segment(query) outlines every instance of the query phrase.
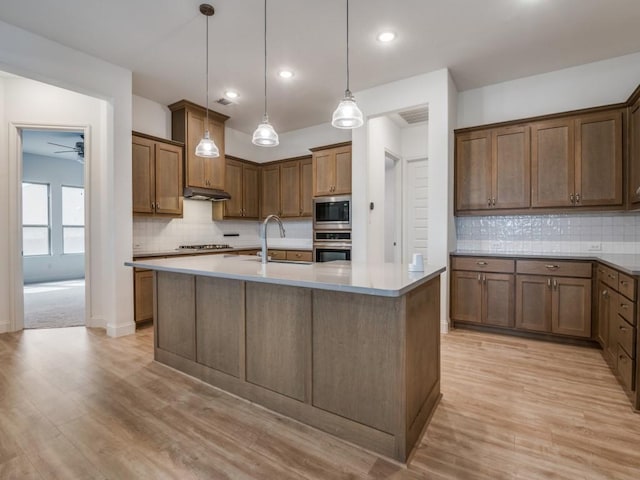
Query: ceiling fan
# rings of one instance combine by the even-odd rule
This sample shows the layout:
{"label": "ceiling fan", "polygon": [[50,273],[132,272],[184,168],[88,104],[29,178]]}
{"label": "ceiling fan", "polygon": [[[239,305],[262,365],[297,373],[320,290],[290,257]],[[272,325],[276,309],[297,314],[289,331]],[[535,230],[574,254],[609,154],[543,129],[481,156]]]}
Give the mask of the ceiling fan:
{"label": "ceiling fan", "polygon": [[47,142],[48,144],[56,146],[65,148],[66,150],[55,151],[54,154],[67,153],[77,153],[79,158],[75,159],[80,163],[84,164],[84,134],[81,134],[80,136],[82,140],[75,142],[75,146],[64,145],[52,142]]}

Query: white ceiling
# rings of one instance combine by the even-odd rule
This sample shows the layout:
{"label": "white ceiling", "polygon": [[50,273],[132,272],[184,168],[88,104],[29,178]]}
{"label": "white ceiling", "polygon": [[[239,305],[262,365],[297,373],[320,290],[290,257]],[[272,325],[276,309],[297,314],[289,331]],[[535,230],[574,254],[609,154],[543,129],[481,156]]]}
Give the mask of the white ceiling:
{"label": "white ceiling", "polygon": [[84,161],[74,152],[69,152],[77,143],[84,140],[81,136],[82,132],[72,132],[52,131],[36,130],[28,129],[22,131],[22,148],[23,152],[47,157],[56,158],[81,162]]}
{"label": "white ceiling", "polygon": [[[459,91],[639,51],[640,0],[351,0],[351,88],[352,92],[448,66]],[[184,98],[203,105],[205,101],[205,79],[204,58],[205,18],[197,11],[201,0],[22,0],[1,2],[0,19],[133,71],[133,93],[166,105]],[[280,133],[329,121],[332,112],[345,89],[345,0],[270,0],[268,4],[268,38],[269,118]],[[230,116],[228,126],[251,134],[261,118],[263,106],[263,0],[210,0],[217,12],[210,20],[210,107]],[[227,108],[213,103],[227,88],[235,88],[242,96]],[[382,45],[374,38],[381,29],[393,29],[399,36],[393,44]],[[292,68],[297,75],[286,82],[275,75],[282,67]]]}

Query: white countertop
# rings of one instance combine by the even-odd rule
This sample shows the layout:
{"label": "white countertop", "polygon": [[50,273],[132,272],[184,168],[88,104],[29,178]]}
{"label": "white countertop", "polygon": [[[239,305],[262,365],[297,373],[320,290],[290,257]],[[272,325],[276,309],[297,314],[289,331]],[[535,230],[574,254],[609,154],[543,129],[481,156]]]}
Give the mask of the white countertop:
{"label": "white countertop", "polygon": [[516,257],[521,258],[548,258],[574,260],[585,260],[598,261],[606,264],[614,268],[621,270],[630,275],[640,275],[640,255],[634,254],[616,254],[599,252],[573,253],[545,253],[523,252],[498,252],[476,251],[455,251],[450,254],[460,256],[473,256],[496,257],[512,258]]}
{"label": "white countertop", "polygon": [[408,272],[407,265],[386,263],[332,262],[305,264],[277,263],[271,262],[263,266],[255,256],[221,255],[197,256],[142,260],[128,262],[124,265],[161,271],[284,285],[299,287],[391,297],[398,297],[438,276],[444,271],[445,267],[426,265],[424,272]]}

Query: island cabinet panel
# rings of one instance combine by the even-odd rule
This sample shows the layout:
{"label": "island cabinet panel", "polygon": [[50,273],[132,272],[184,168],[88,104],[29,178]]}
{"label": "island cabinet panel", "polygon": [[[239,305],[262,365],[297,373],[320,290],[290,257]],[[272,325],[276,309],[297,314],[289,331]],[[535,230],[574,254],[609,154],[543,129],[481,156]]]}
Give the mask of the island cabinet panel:
{"label": "island cabinet panel", "polygon": [[300,401],[305,401],[307,397],[306,382],[310,342],[311,314],[311,291],[307,289],[266,284],[246,283],[246,381]]}
{"label": "island cabinet panel", "polygon": [[395,433],[396,417],[398,413],[388,406],[397,404],[402,386],[402,379],[400,375],[402,337],[400,317],[403,306],[399,298],[386,298],[346,293],[327,292],[315,290],[313,302],[313,396],[312,405],[388,433]]}
{"label": "island cabinet panel", "polygon": [[241,340],[244,340],[242,328],[244,315],[244,285],[242,281],[229,280],[207,277],[196,277],[196,304],[197,326],[196,330],[197,344],[197,362],[236,377],[240,376],[240,361]]}
{"label": "island cabinet panel", "polygon": [[196,340],[195,277],[190,275],[166,272],[157,272],[156,313],[157,347],[161,349],[191,360],[196,360]]}

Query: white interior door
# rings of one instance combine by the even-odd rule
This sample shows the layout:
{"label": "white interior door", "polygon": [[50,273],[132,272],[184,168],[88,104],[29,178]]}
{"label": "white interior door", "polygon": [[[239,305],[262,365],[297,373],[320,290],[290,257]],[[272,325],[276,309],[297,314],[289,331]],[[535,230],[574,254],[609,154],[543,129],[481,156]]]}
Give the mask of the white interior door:
{"label": "white interior door", "polygon": [[424,256],[425,264],[428,260],[428,173],[427,158],[413,160],[407,161],[406,166],[405,184],[406,186],[406,203],[407,207],[405,211],[407,228],[406,245],[404,259],[404,263],[410,263],[412,258],[413,253],[420,253]]}

